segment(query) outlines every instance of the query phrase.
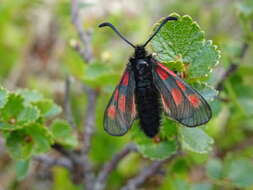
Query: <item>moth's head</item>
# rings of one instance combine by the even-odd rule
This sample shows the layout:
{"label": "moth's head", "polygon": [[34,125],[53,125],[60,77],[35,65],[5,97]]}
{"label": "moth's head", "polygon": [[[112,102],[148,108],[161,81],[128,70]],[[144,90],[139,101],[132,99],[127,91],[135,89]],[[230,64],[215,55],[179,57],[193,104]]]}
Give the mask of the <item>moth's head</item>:
{"label": "moth's head", "polygon": [[142,58],[146,57],[147,53],[145,49],[145,46],[141,45],[136,45],[135,48],[134,57],[137,58]]}
{"label": "moth's head", "polygon": [[135,55],[138,52],[142,53],[146,52],[145,49],[146,46],[160,30],[169,20],[177,20],[177,18],[176,17],[172,17],[168,16],[170,17],[166,17],[159,26],[150,38],[142,45],[134,45],[130,42],[117,30],[115,26],[110,23],[106,22],[99,25],[99,27],[105,27],[105,26],[109,27],[123,40],[135,49]]}

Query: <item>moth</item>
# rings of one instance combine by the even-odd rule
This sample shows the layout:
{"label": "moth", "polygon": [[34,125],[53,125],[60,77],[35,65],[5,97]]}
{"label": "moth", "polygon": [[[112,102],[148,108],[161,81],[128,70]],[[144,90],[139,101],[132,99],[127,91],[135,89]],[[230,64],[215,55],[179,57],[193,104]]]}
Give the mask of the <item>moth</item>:
{"label": "moth", "polygon": [[209,105],[206,100],[202,97],[198,91],[194,89],[180,78],[176,73],[166,67],[145,50],[145,47],[168,21],[177,22],[177,18],[168,16],[164,19],[156,30],[146,42],[142,45],[134,45],[130,42],[110,23],[106,22],[99,25],[99,27],[110,27],[121,39],[134,48],[134,54],[129,59],[127,66],[119,83],[115,89],[104,114],[104,127],[105,131],[114,136],[122,136],[130,129],[135,119],[139,119],[141,128],[148,137],[154,137],[158,134],[161,121],[162,113],[175,120],[181,124],[188,127],[195,127],[207,123],[213,115]]}

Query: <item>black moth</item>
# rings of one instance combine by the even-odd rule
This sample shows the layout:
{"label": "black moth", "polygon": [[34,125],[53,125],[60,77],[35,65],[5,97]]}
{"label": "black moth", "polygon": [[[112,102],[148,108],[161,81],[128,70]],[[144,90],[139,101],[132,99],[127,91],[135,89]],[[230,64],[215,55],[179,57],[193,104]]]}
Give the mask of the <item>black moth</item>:
{"label": "black moth", "polygon": [[115,32],[127,43],[135,49],[134,55],[130,58],[120,82],[114,91],[109,103],[105,111],[104,118],[104,128],[110,135],[117,136],[122,136],[130,129],[135,119],[139,118],[141,128],[148,137],[154,137],[159,131],[161,120],[162,111],[171,118],[188,127],[195,127],[203,124],[209,121],[212,115],[210,107],[204,98],[195,90],[186,83],[172,71],[154,59],[145,49],[145,47],[166,23],[170,20],[176,22],[177,18],[175,17],[166,17],[151,37],[142,45],[134,45],[121,35],[121,33],[110,23],[103,23],[98,26],[103,27],[108,26]]}

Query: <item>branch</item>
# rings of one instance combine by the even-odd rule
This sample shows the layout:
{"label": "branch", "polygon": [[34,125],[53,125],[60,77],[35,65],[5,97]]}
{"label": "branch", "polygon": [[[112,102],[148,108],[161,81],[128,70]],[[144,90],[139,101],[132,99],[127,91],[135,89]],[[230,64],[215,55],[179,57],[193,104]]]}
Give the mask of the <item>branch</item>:
{"label": "branch", "polygon": [[157,173],[159,170],[163,165],[163,164],[171,162],[174,159],[178,156],[182,155],[182,153],[181,152],[177,152],[177,153],[166,159],[164,160],[151,162],[153,163],[151,165],[146,167],[136,176],[128,181],[126,185],[121,188],[121,190],[135,190],[139,187],[150,177]]}
{"label": "branch", "polygon": [[121,151],[114,155],[112,159],[108,162],[104,164],[104,165],[100,171],[97,178],[95,182],[94,189],[95,190],[100,190],[104,189],[106,184],[106,180],[109,174],[117,167],[119,162],[130,153],[137,150],[135,145],[130,143],[131,144],[126,145]]}
{"label": "branch", "polygon": [[[83,167],[84,176],[84,181],[86,190],[90,190],[93,189],[94,173],[92,170],[92,167],[88,157],[89,149],[90,151],[90,146],[91,138],[94,132],[95,122],[95,109],[97,97],[98,94],[94,89],[86,87],[86,91],[88,99],[88,103],[86,111],[86,118],[84,123],[85,129],[84,127],[83,138],[82,161],[82,165],[79,166]],[[85,63],[90,64],[93,57],[93,54],[91,44],[91,34],[88,32],[84,30],[82,22],[80,18],[78,4],[79,6],[79,1],[77,0],[72,0],[71,15],[72,13],[72,21],[78,33],[81,43],[81,45],[76,44],[75,48],[77,52],[79,52],[80,56],[81,56]]]}
{"label": "branch", "polygon": [[[224,72],[219,81],[216,85],[216,89],[219,91],[223,90],[224,80],[225,82],[227,78],[236,71],[237,71],[238,67],[239,67],[239,63],[233,62],[231,62],[231,63],[227,70]],[[241,50],[238,56],[238,57],[240,60],[244,57],[246,53],[249,48],[249,44],[246,42],[244,42],[242,46]]]}
{"label": "branch", "polygon": [[65,85],[64,102],[64,113],[66,118],[68,122],[72,127],[73,128],[75,129],[76,127],[76,125],[73,118],[73,115],[71,107],[70,98],[70,77],[68,76],[67,75],[65,81]]}
{"label": "branch", "polygon": [[57,165],[62,166],[70,170],[74,169],[73,168],[73,165],[71,161],[65,158],[52,158],[47,155],[36,155],[38,156],[34,156],[33,159],[39,162],[41,162],[45,165],[47,166],[45,167],[51,167]]}
{"label": "branch", "polygon": [[92,171],[92,167],[88,157],[88,154],[90,149],[91,143],[91,139],[94,133],[95,129],[95,115],[96,109],[95,111],[96,106],[98,91],[97,93],[94,89],[87,87],[86,88],[85,92],[86,90],[88,101],[87,99],[88,104],[86,110],[86,118],[84,124],[83,141],[82,158],[84,169],[84,173],[85,183],[87,190],[93,189],[94,176],[94,172]]}
{"label": "branch", "polygon": [[81,20],[80,20],[78,4],[79,6],[79,0],[72,0],[72,8],[71,12],[72,18],[72,22],[77,30],[78,34],[82,44],[82,47],[80,47],[77,43],[75,48],[79,53],[82,58],[86,63],[90,63],[93,57],[93,53],[91,45],[91,33],[84,30],[83,25]]}
{"label": "branch", "polygon": [[81,162],[78,156],[75,152],[67,150],[61,145],[56,143],[57,144],[53,144],[52,147],[53,148],[58,152],[60,153],[67,158],[68,158],[74,163],[72,164],[77,164]]}

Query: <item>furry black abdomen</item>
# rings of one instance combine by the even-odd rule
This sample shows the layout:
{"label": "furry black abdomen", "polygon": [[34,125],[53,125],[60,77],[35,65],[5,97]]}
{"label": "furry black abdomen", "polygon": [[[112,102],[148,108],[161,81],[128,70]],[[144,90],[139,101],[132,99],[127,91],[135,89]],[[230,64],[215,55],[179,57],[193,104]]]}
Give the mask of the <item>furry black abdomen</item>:
{"label": "furry black abdomen", "polygon": [[140,125],[145,134],[149,137],[153,137],[159,132],[159,128],[161,119],[161,106],[159,93],[153,83],[153,79],[152,75],[151,66],[148,62],[147,60],[139,59],[140,60],[136,60],[133,64],[132,63],[135,76],[136,85],[135,92],[135,102],[137,106],[136,107],[138,112],[138,116],[140,120]]}
{"label": "furry black abdomen", "polygon": [[156,89],[152,87],[150,88],[136,88],[136,101],[138,114],[140,121],[140,125],[146,135],[150,137],[154,137],[159,131],[160,122],[161,118],[161,108],[160,104],[159,95]]}

